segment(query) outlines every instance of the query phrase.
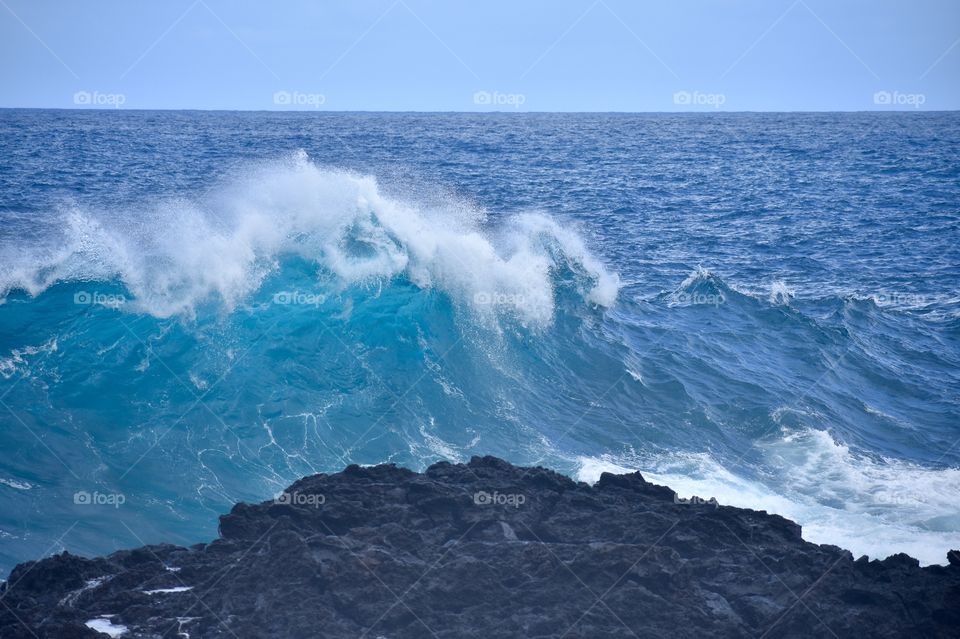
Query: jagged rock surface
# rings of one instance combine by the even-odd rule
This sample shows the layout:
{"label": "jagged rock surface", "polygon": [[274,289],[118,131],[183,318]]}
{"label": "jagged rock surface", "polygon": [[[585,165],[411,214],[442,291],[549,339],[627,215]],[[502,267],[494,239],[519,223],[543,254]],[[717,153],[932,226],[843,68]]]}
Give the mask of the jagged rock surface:
{"label": "jagged rock surface", "polygon": [[160,545],[119,552],[103,558],[85,559],[65,553],[15,567],[0,594],[0,638],[106,637],[85,624],[93,618],[126,630],[122,637],[359,638],[581,637],[590,639],[640,637],[960,637],[960,556],[952,551],[949,566],[924,567],[905,554],[879,561],[857,560],[840,548],[803,542],[798,525],[779,516],[702,502],[676,503],[672,490],[646,482],[640,475],[605,475],[592,487],[541,468],[523,469],[487,456],[464,465],[436,464],[421,474],[393,466],[349,467],[339,474],[304,477],[287,490],[287,503],[238,504],[220,520],[220,538],[188,548]]}

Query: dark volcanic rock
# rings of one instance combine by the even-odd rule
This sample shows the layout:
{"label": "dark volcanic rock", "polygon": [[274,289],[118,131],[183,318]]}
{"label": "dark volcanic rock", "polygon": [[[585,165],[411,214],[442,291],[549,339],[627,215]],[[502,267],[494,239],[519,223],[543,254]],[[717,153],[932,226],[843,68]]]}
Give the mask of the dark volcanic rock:
{"label": "dark volcanic rock", "polygon": [[349,467],[339,474],[307,477],[291,486],[280,503],[238,504],[220,521],[220,539],[193,547],[151,546],[90,560],[64,554],[15,567],[0,597],[0,637],[103,637],[85,623],[98,618],[128,629],[123,637],[350,638],[581,637],[955,637],[960,636],[960,564],[954,551],[947,566],[919,567],[916,560],[901,554],[882,561],[856,560],[845,550],[803,542],[798,525],[781,517],[695,499],[679,504],[671,490],[648,483],[639,475],[604,475],[594,488],[540,468],[524,469],[487,456],[464,465],[436,464],[420,475],[394,466]]}

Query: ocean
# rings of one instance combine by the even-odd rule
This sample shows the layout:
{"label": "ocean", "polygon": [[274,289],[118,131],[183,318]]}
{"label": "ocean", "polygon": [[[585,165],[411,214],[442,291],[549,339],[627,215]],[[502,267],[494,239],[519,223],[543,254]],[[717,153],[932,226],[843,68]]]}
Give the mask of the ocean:
{"label": "ocean", "polygon": [[880,558],[902,551],[938,564],[960,536],[960,113],[429,114],[6,110],[0,110],[0,569],[61,550],[91,555],[152,542],[197,543],[216,536],[217,518],[238,501],[266,501],[303,475],[386,461],[420,470],[435,462],[491,454],[518,464],[540,464],[591,482],[603,471],[636,471],[679,492],[782,515],[803,525],[804,538]]}

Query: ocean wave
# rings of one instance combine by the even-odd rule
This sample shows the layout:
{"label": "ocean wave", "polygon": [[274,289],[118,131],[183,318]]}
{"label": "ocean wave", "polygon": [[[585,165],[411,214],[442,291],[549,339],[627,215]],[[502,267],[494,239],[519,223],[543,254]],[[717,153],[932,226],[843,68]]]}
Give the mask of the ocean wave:
{"label": "ocean wave", "polygon": [[514,214],[491,230],[482,211],[453,201],[441,206],[422,206],[384,195],[373,177],[319,167],[300,151],[286,160],[247,169],[201,198],[169,198],[131,211],[93,211],[76,205],[38,222],[46,229],[30,233],[36,240],[1,244],[0,296],[20,289],[36,297],[58,282],[119,282],[123,290],[116,306],[158,317],[193,316],[201,305],[214,301],[229,311],[251,296],[287,258],[300,258],[316,266],[319,281],[334,291],[358,284],[381,286],[399,276],[423,289],[438,289],[479,316],[491,317],[508,314],[531,326],[549,325],[555,313],[557,287],[570,286],[586,304],[608,307],[615,303],[620,286],[617,274],[609,271],[590,253],[579,234],[540,212]]}
{"label": "ocean wave", "polygon": [[743,281],[725,277],[707,267],[699,265],[690,271],[673,291],[656,296],[666,300],[669,305],[702,304],[718,305],[733,300],[759,302],[766,306],[783,308],[799,306],[816,307],[828,307],[838,312],[849,309],[873,313],[892,314],[908,314],[934,320],[957,317],[960,312],[960,298],[953,291],[923,291],[906,288],[900,289],[889,287],[873,291],[864,291],[839,284],[789,282],[781,278],[756,281]]}

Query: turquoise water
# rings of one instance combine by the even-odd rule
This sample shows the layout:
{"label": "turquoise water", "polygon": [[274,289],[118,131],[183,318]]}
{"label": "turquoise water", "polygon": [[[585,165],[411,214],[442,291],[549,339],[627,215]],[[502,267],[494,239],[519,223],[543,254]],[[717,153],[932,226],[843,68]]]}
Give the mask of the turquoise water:
{"label": "turquoise water", "polygon": [[390,461],[416,468],[482,453],[546,465],[589,481],[602,470],[635,469],[680,491],[783,514],[803,524],[805,538],[881,557],[901,550],[938,564],[960,541],[960,286],[960,115],[935,113],[598,115],[339,114],[3,110],[0,121],[0,568],[59,549],[90,554],[159,541],[194,543],[215,536],[217,517],[238,500],[267,500],[303,474]]}

